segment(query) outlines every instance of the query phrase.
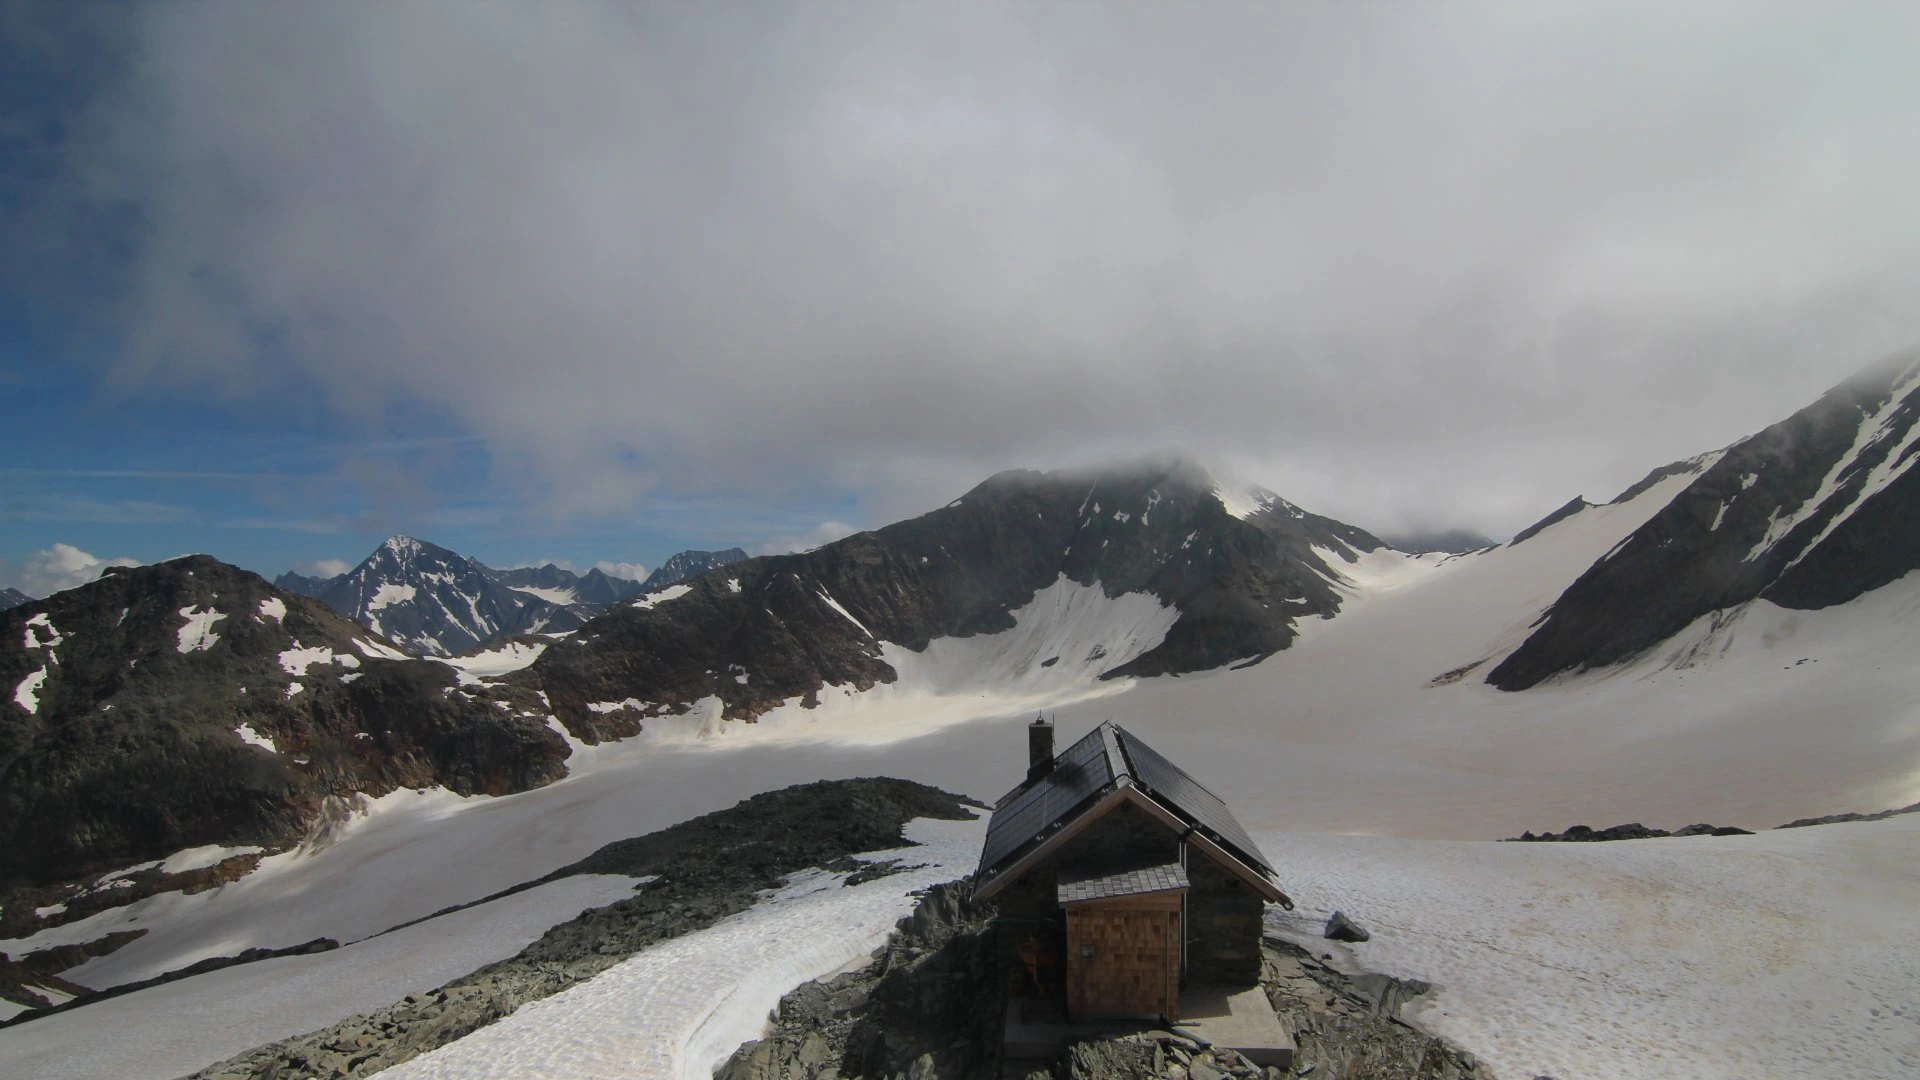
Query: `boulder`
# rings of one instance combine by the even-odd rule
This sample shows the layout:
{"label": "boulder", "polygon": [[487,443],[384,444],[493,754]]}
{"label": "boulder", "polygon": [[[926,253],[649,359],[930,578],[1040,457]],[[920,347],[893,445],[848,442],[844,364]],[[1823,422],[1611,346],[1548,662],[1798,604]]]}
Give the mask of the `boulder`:
{"label": "boulder", "polygon": [[1370,932],[1349,918],[1342,911],[1336,911],[1329,920],[1323,936],[1328,939],[1346,942],[1364,942],[1370,940]]}

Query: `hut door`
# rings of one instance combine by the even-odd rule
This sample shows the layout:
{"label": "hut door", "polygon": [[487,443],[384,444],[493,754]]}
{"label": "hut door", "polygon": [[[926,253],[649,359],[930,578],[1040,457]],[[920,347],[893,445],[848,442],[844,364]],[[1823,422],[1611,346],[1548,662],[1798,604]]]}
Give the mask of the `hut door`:
{"label": "hut door", "polygon": [[1067,909],[1068,1012],[1081,1015],[1126,1015],[1177,1018],[1179,923],[1178,911],[1113,909],[1089,905]]}

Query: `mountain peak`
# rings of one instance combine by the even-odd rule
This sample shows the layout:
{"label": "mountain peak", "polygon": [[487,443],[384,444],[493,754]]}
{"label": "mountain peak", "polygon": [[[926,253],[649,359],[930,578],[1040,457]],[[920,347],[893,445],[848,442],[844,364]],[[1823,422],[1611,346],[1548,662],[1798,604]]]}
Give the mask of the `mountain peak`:
{"label": "mountain peak", "polygon": [[402,559],[410,558],[419,554],[428,546],[418,539],[402,534],[397,534],[388,538],[381,546],[382,550]]}

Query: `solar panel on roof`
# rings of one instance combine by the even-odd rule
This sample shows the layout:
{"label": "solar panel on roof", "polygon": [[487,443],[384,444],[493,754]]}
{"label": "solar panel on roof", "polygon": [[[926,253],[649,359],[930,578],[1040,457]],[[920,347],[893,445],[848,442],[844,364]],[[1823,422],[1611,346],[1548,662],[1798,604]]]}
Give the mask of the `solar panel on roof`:
{"label": "solar panel on roof", "polygon": [[1272,874],[1272,869],[1252,839],[1219,797],[1123,728],[1114,725],[1135,779],[1172,808],[1212,834],[1213,838],[1251,866]]}
{"label": "solar panel on roof", "polygon": [[1057,757],[1054,770],[1003,808],[994,813],[985,838],[980,865],[981,872],[993,870],[1082,803],[1110,785],[1116,777],[1110,765],[1102,729],[1097,727]]}

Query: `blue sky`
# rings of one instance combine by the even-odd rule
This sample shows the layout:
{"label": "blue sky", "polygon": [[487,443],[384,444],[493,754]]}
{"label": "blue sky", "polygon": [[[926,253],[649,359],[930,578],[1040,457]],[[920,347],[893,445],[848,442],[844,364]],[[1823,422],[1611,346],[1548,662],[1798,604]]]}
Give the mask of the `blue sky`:
{"label": "blue sky", "polygon": [[343,420],[304,394],[286,391],[263,398],[221,401],[201,390],[122,392],[97,377],[95,366],[36,343],[17,325],[0,327],[0,423],[12,448],[0,473],[0,584],[20,584],[17,574],[28,553],[62,542],[101,557],[149,561],[201,551],[267,575],[328,561],[355,562],[394,531],[412,533],[501,567],[556,559],[583,569],[604,562],[652,565],[686,547],[762,546],[784,537],[806,535],[822,523],[858,517],[854,500],[815,499],[778,503],[663,496],[621,515],[565,520],[543,517],[494,484],[487,441],[421,414],[395,415],[378,427]]}
{"label": "blue sky", "polygon": [[0,5],[0,585],[52,567],[203,551],[265,573],[362,556],[390,532],[408,532],[491,562],[654,563],[682,547],[783,548],[925,512],[1002,468],[1087,466],[1180,449],[1319,512],[1377,531],[1463,527],[1506,536],[1576,495],[1608,499],[1654,467],[1729,443],[1790,413],[1851,372],[1920,343],[1920,65],[1920,10],[1887,4],[1693,3],[1266,6],[947,4],[723,6],[588,0],[330,4],[176,0],[172,2]]}

